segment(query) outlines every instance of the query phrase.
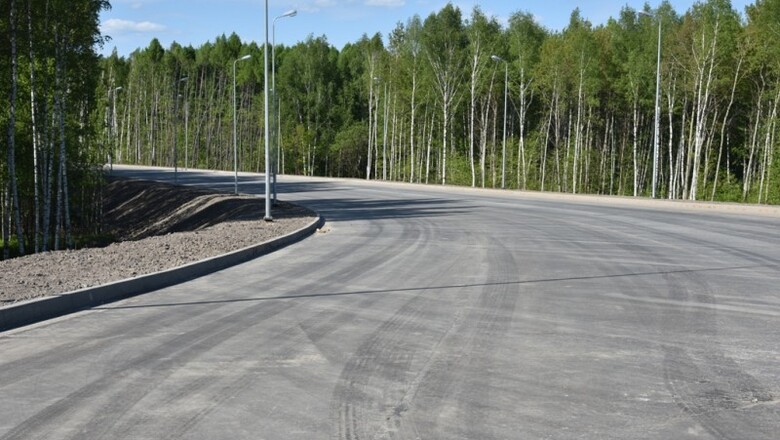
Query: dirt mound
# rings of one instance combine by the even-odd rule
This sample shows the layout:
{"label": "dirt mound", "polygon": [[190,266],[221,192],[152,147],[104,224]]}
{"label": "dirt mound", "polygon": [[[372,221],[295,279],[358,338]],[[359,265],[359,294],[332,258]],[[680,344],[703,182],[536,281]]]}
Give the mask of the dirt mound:
{"label": "dirt mound", "polygon": [[[111,178],[104,191],[104,230],[121,241],[142,239],[148,237],[173,233],[200,230],[226,221],[253,221],[262,220],[265,214],[264,199],[253,196],[219,193],[199,188],[178,186],[159,182]],[[310,211],[290,204],[280,202],[275,206],[274,218],[314,215]]]}
{"label": "dirt mound", "polygon": [[274,222],[264,222],[264,199],[250,196],[238,196],[150,181],[110,179],[104,193],[104,231],[121,240],[105,247],[49,252],[0,261],[0,306],[22,300],[57,294],[168,269],[236,250],[282,236],[301,228],[313,221],[315,214],[305,208],[280,202],[273,209]]}

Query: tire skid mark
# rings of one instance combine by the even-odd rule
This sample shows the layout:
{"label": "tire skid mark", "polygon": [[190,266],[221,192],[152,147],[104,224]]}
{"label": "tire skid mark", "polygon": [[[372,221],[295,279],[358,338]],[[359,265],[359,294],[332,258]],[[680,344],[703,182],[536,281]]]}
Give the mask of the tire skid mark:
{"label": "tire skid mark", "polygon": [[[219,386],[213,393],[209,393],[209,405],[203,407],[192,413],[182,422],[177,422],[175,426],[166,427],[158,432],[166,432],[165,439],[176,439],[183,438],[205,418],[224,403],[239,393],[256,380],[257,371],[248,370],[244,372],[226,385],[223,385],[224,381],[219,381]],[[132,439],[132,435],[127,437],[121,437]]]}
{"label": "tire skid mark", "polygon": [[[473,400],[474,387],[464,388],[464,368],[488,370],[484,364],[490,364],[491,352],[508,330],[512,322],[512,316],[518,296],[517,288],[508,285],[484,287],[480,295],[471,294],[459,300],[449,326],[428,352],[424,363],[399,399],[379,407],[386,408],[384,426],[370,433],[363,432],[356,434],[346,427],[355,426],[355,420],[366,421],[353,416],[351,424],[344,409],[353,409],[351,405],[342,406],[338,419],[340,423],[336,435],[340,439],[387,438],[416,439],[433,437],[435,432],[421,432],[415,421],[414,403],[418,393],[436,402],[428,406],[442,408],[445,400],[456,399],[457,403]],[[394,373],[408,370],[408,364],[396,354],[386,354],[380,359],[370,359],[373,363],[366,364],[366,357],[357,358],[342,374],[342,378],[356,376],[362,379],[362,383],[348,382],[346,388],[334,392],[334,396],[343,398],[346,390],[355,392],[354,396],[345,396],[356,401],[355,396],[363,397],[356,391],[373,383],[371,378],[380,376],[386,380],[390,379],[389,367]],[[483,281],[487,283],[505,281],[507,274],[514,274],[518,269],[513,256],[499,239],[491,238],[488,245],[478,247],[487,251],[487,272]],[[458,408],[465,425],[470,426],[474,434],[484,438],[489,427],[484,409],[491,397],[484,394],[475,405]],[[386,337],[392,327],[377,333],[373,336]],[[489,391],[489,384],[478,389]],[[404,327],[408,332],[410,325],[405,323]],[[375,346],[369,345],[369,351],[375,350]],[[476,262],[480,257],[471,256]],[[358,400],[365,407],[370,406]]]}
{"label": "tire skid mark", "polygon": [[[98,339],[79,340],[58,345],[27,357],[6,362],[0,362],[0,390],[21,380],[30,379],[31,375],[47,374],[47,368],[30,368],[30,366],[50,366],[57,363],[68,363],[113,346],[117,340],[124,340],[140,338],[150,333],[150,326],[163,329],[175,324],[200,320],[206,314],[228,305],[229,304],[211,304],[207,307],[191,308],[184,312],[165,310],[150,316],[129,317],[116,326],[112,327]],[[295,279],[304,274],[312,274],[311,267],[292,266],[292,269],[274,273],[262,281],[270,290],[287,283],[289,279]],[[334,261],[352,253],[349,247],[335,250],[332,256]],[[369,223],[371,233],[381,234],[383,229],[381,224]],[[327,266],[316,266],[314,273],[327,271]],[[48,326],[44,323],[31,331],[43,330]],[[98,313],[110,312],[110,310],[102,310]],[[4,337],[0,335],[0,344]]]}
{"label": "tire skid mark", "polygon": [[[267,341],[287,341],[280,346],[273,348],[270,358],[289,359],[306,344],[312,338],[323,338],[335,330],[349,318],[355,316],[357,312],[346,310],[335,314],[330,310],[323,310],[295,326],[288,327],[270,336],[260,343],[255,345],[258,351],[267,349]],[[202,419],[214,410],[224,399],[215,399],[212,405],[202,408],[189,418],[185,424],[163,429],[164,432],[175,432],[168,438],[180,438],[200,423]],[[237,386],[229,386],[224,389],[218,389],[218,395],[229,397],[243,390],[252,380],[244,376],[236,380]],[[375,254],[380,255],[387,253],[400,257],[410,249],[414,249],[420,242],[418,233],[413,247],[403,250],[406,245],[393,240],[391,245],[385,251]],[[354,267],[350,267],[335,274],[331,279],[338,279],[344,276],[352,277],[366,272]],[[358,307],[369,307],[383,298],[379,295],[368,295],[357,302]],[[408,232],[410,225],[405,223],[403,231],[399,235],[415,235],[413,230]],[[317,283],[317,287],[322,290],[335,285],[335,283]],[[383,263],[370,261],[373,270],[379,270]],[[254,376],[255,372],[245,373]]]}
{"label": "tire skid mark", "polygon": [[[763,265],[780,265],[780,258],[775,258],[740,248],[730,246],[714,241],[699,239],[694,239],[687,235],[666,229],[661,229],[643,224],[642,229],[664,238],[660,240],[666,246],[689,252],[683,245],[673,245],[672,242],[683,242],[694,245],[701,245],[709,250],[723,253],[726,251],[738,255],[752,263]],[[611,219],[610,224],[621,224],[629,228],[636,228],[636,225],[628,222],[615,219]],[[667,262],[669,259],[664,254],[658,253],[653,253],[657,258],[664,258]],[[634,238],[641,238],[640,236],[622,232],[620,232],[624,235],[630,236]],[[727,232],[715,231],[720,234],[728,236]]]}
{"label": "tire skid mark", "polygon": [[[756,403],[773,401],[773,396],[756,378],[748,374],[731,358],[722,351],[717,343],[718,333],[715,311],[686,308],[676,313],[683,315],[674,321],[683,327],[678,331],[706,335],[708,339],[716,342],[703,348],[686,349],[664,345],[664,378],[668,389],[677,405],[714,437],[720,439],[759,438],[774,438],[774,432],[764,431],[771,424],[755,422],[762,421],[777,420],[777,411],[770,415],[764,411],[754,412],[747,418],[743,409]],[[689,300],[694,296],[696,301],[715,301],[706,280],[694,274],[691,280],[681,280],[675,275],[668,275],[668,282],[680,299]],[[696,295],[691,295],[686,282],[694,281],[697,288]],[[670,326],[663,326],[665,332],[669,332]]]}
{"label": "tire skid mark", "polygon": [[[217,399],[214,403],[201,411],[187,422],[188,427],[181,432],[185,432],[192,427],[197,425],[197,422],[203,417],[210,413],[221,400]],[[254,374],[250,372],[246,372],[244,375],[235,380],[236,383],[240,383],[242,385],[237,387],[226,386],[226,394],[231,395],[231,390],[238,392],[243,389],[245,385],[251,382]],[[278,340],[278,338],[291,337],[297,333],[297,327],[293,327],[284,330],[275,336],[264,339],[265,342]],[[345,275],[348,276],[354,273],[356,269],[353,267],[348,267],[332,273],[335,279]],[[290,351],[301,344],[292,343],[282,348],[282,350],[280,356],[290,356]],[[313,282],[306,286],[301,290],[308,291],[311,289],[323,287],[321,282]],[[89,431],[89,426],[96,423],[98,426],[102,426],[106,423],[98,419],[98,420],[89,422],[91,423],[84,428]],[[389,251],[401,247],[400,243],[389,247]],[[184,428],[176,426],[172,427],[171,431],[179,431]],[[381,231],[384,229],[381,225],[377,225],[374,229]],[[217,387],[222,386],[223,381],[219,381],[215,384]],[[147,392],[142,394],[138,400],[146,396],[150,390],[147,390]],[[319,315],[319,317],[323,317],[327,315],[326,310]],[[239,328],[236,335],[245,330],[244,328]],[[262,307],[262,304],[260,304],[253,307]],[[190,393],[185,392],[181,395],[183,396]],[[182,362],[181,365],[187,364],[186,362]],[[384,254],[381,252],[376,254],[379,255]],[[115,410],[112,414],[118,414]],[[378,255],[375,259],[379,260]],[[129,411],[129,407],[125,412]],[[380,265],[377,260],[377,265]],[[280,353],[278,349],[276,352]],[[344,252],[345,255],[348,252]],[[293,304],[293,302],[288,303]]]}
{"label": "tire skid mark", "polygon": [[[46,438],[48,433],[83,409],[81,405],[107,400],[97,416],[92,418],[85,426],[96,428],[105,415],[112,414],[112,424],[116,422],[142,398],[170,376],[177,366],[193,358],[198,354],[213,348],[232,334],[238,331],[235,324],[238,319],[252,317],[256,323],[277,315],[294,306],[288,302],[279,302],[260,308],[248,308],[213,322],[207,323],[197,330],[179,336],[134,359],[55,402],[15,427],[0,438],[4,440],[17,439]],[[71,438],[83,438],[85,434],[90,434],[82,429]],[[108,412],[103,409],[110,406]]]}
{"label": "tire skid mark", "polygon": [[[684,302],[693,301],[701,303],[715,304],[716,300],[707,281],[701,274],[691,272],[686,274],[672,273],[662,275],[668,288],[658,294],[681,303],[680,308],[660,310],[650,317],[646,311],[635,307],[637,318],[648,327],[660,332],[659,340],[667,341],[681,334],[704,334],[709,342],[706,348],[686,347],[680,344],[659,343],[664,354],[663,367],[663,377],[668,390],[676,404],[716,439],[734,439],[745,438],[746,433],[751,433],[750,438],[773,438],[774,432],[760,432],[772,423],[756,423],[756,418],[764,422],[778,419],[778,411],[768,408],[761,414],[752,414],[752,418],[746,419],[744,409],[755,404],[774,401],[772,394],[756,379],[747,373],[720,349],[718,341],[717,310],[687,307]],[[727,249],[754,263],[777,263],[776,259],[740,249],[724,246],[718,246],[705,240],[694,240],[687,236],[649,228],[644,228],[656,234],[672,235],[678,240],[698,245],[705,242],[709,248],[718,251]],[[620,246],[627,250],[646,255],[650,261],[674,262],[666,253],[636,244]],[[627,285],[626,294],[638,296],[642,293],[657,291],[657,287],[652,287],[648,281],[615,279],[619,282]],[[639,234],[629,234],[613,228],[611,231],[637,238]],[[585,232],[605,236],[609,235],[591,230]],[[696,293],[692,293],[687,285],[694,284]],[[615,221],[628,226],[636,226],[619,221]]]}
{"label": "tire skid mark", "polygon": [[[509,330],[519,294],[518,287],[505,284],[484,288],[480,295],[477,307],[465,321],[466,325],[473,325],[474,329],[467,329],[471,333],[467,349],[456,368],[466,368],[470,372],[481,371],[480,375],[464,374],[464,377],[479,378],[476,380],[472,379],[472,386],[463,387],[464,383],[456,384],[462,397],[457,399],[460,418],[465,422],[469,435],[476,435],[482,438],[498,438],[490,421],[491,414],[490,408],[492,384],[496,380],[490,373],[495,370],[492,355]],[[492,239],[489,246],[488,257],[488,283],[496,283],[507,279],[507,275],[516,272],[518,268],[515,258],[499,240]]]}
{"label": "tire skid mark", "polygon": [[[32,416],[6,433],[0,439],[29,438],[48,438],[48,434],[63,420],[68,420],[81,409],[77,402],[89,402],[97,400],[104,394],[121,395],[105,405],[111,406],[112,410],[92,417],[81,429],[81,432],[107,431],[158,385],[167,379],[175,369],[244,330],[241,323],[245,319],[251,316],[255,325],[264,320],[295,306],[297,302],[285,300],[268,304],[257,304],[219,319],[190,332],[176,336],[150,351],[109,369],[103,377],[90,383],[62,398]],[[313,281],[308,287],[314,289],[322,284]],[[102,414],[113,414],[108,424]],[[340,272],[349,273],[355,269],[347,268]],[[372,223],[372,229],[383,230],[381,225],[374,227]],[[320,267],[318,271],[326,271],[327,267]],[[348,255],[350,251],[344,250],[341,254]],[[80,438],[82,434],[77,434],[75,438]],[[41,432],[42,436],[34,437]]]}
{"label": "tire skid mark", "polygon": [[[762,224],[760,225],[753,222],[745,223],[743,218],[735,219],[740,222],[731,222],[726,225],[730,228],[727,233],[719,229],[725,225],[722,221],[711,221],[701,217],[697,219],[701,226],[705,226],[707,230],[729,237],[737,237],[761,243],[780,240],[780,233],[774,232],[771,229],[762,231],[763,236],[759,237],[754,231],[754,226],[766,226]],[[667,217],[664,223],[678,227],[692,228],[692,225],[686,222],[689,219],[681,217]],[[765,219],[768,223],[770,219]]]}
{"label": "tire skid mark", "polygon": [[[173,433],[167,438],[177,438],[182,437],[223,402],[243,390],[256,379],[257,373],[265,367],[259,367],[253,370],[244,371],[238,378],[216,378],[209,388],[215,390],[209,404],[197,409],[183,423],[178,420],[163,420],[163,428],[157,431]],[[257,352],[267,351],[269,341],[275,343],[279,341],[289,341],[280,347],[274,348],[270,358],[288,359],[306,343],[306,337],[300,336],[301,333],[297,326],[292,326],[265,337],[254,344]],[[332,331],[338,328],[338,324],[344,322],[344,318],[354,314],[346,311],[334,315],[331,311],[323,310],[303,323],[314,331]],[[348,267],[334,273],[336,279],[342,276],[349,276],[355,273],[355,267]],[[187,396],[195,393],[188,391],[188,386],[184,385],[178,394],[177,402],[184,400]],[[372,295],[360,301],[367,306],[381,299],[379,295]],[[404,245],[398,244],[388,247],[387,252],[400,255],[404,252],[396,252]],[[305,291],[309,288],[326,288],[334,283],[312,283]],[[112,438],[133,438],[132,434],[125,437],[112,436]],[[132,423],[132,426],[144,426],[139,423]],[[146,424],[155,422],[146,420]],[[379,262],[373,266],[380,267]],[[245,347],[251,352],[251,347]]]}
{"label": "tire skid mark", "polygon": [[[387,414],[396,412],[398,389],[403,389],[416,352],[404,352],[400,349],[408,339],[408,333],[419,333],[425,331],[424,318],[427,311],[434,310],[439,300],[431,295],[415,295],[405,302],[396,313],[369,336],[346,363],[334,390],[331,403],[331,418],[335,423],[332,436],[337,439],[354,440],[375,438],[389,435],[383,423],[391,417]],[[442,270],[443,274],[449,272],[463,257],[451,260]],[[427,253],[420,251],[417,256],[424,258]]]}
{"label": "tire skid mark", "polygon": [[[484,282],[491,286],[484,287],[477,297],[461,304],[449,330],[444,334],[429,358],[425,368],[420,372],[409,392],[410,398],[402,401],[401,408],[405,410],[413,406],[414,399],[425,401],[426,406],[441,409],[454,404],[457,412],[456,420],[460,420],[459,426],[453,428],[451,421],[425,420],[426,424],[411,430],[404,429],[410,422],[414,422],[414,413],[410,417],[398,418],[397,422],[400,426],[398,438],[407,439],[434,438],[455,428],[469,431],[466,436],[472,438],[497,438],[497,434],[491,434],[492,425],[485,410],[491,399],[489,391],[494,378],[490,377],[492,353],[512,325],[514,311],[520,296],[519,287],[502,283],[520,270],[514,256],[498,237],[488,237],[487,260]],[[537,238],[553,238],[553,233],[537,226],[531,219],[547,223],[548,219],[524,212],[522,219],[515,219],[507,228],[520,225],[533,233],[528,235]],[[488,376],[484,383],[474,387],[467,387],[466,378],[471,377],[475,369]],[[475,389],[482,391],[477,397],[474,393]],[[473,399],[477,404],[465,404]]]}
{"label": "tire skid mark", "polygon": [[[189,381],[174,392],[168,393],[158,406],[162,408],[167,408],[171,405],[179,404],[191,396],[203,393],[213,384],[219,380],[218,375],[204,375]],[[90,436],[96,438],[109,438],[113,440],[133,438],[136,437],[134,431],[140,426],[147,427],[154,423],[155,417],[146,415],[140,416],[136,416],[130,417],[123,417],[113,426],[108,426],[110,429],[102,429],[102,436],[97,436],[90,432]],[[143,412],[150,412],[155,408],[145,407]]]}

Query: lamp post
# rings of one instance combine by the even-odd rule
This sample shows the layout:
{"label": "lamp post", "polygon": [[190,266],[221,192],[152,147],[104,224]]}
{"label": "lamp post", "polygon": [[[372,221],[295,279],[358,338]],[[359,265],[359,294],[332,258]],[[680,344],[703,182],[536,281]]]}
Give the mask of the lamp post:
{"label": "lamp post", "polygon": [[656,83],[654,116],[654,134],[653,157],[652,189],[651,194],[651,198],[656,198],[657,192],[657,183],[659,159],[659,151],[660,121],[659,117],[660,79],[661,51],[662,22],[660,18],[653,14],[644,11],[640,11],[639,14],[658,19],[657,62]]}
{"label": "lamp post", "polygon": [[272,89],[274,114],[274,120],[276,127],[273,134],[275,142],[275,153],[273,159],[272,174],[273,172],[272,193],[273,203],[276,204],[277,195],[276,186],[278,166],[277,165],[280,147],[281,128],[280,127],[281,122],[280,119],[277,92],[275,85],[275,25],[277,20],[287,17],[293,17],[297,15],[297,10],[293,9],[288,11],[281,15],[274,18],[272,25]]}
{"label": "lamp post", "polygon": [[506,154],[506,137],[507,115],[508,86],[508,62],[502,58],[496,55],[492,55],[491,58],[494,61],[499,62],[503,62],[505,65],[505,80],[504,103],[503,137],[502,156],[502,171],[501,188],[504,189],[505,187],[505,176]]}
{"label": "lamp post", "polygon": [[174,183],[178,183],[178,177],[177,154],[177,134],[175,129],[176,125],[176,120],[178,116],[178,100],[179,96],[178,89],[179,82],[183,82],[188,80],[188,76],[186,76],[179,79],[175,84],[175,91],[174,96],[176,100],[174,108],[174,129],[173,146],[174,178]]}
{"label": "lamp post", "polygon": [[233,61],[233,144],[234,166],[234,193],[238,195],[238,182],[237,145],[237,115],[236,92],[236,66],[237,62],[246,60],[252,57],[249,53],[240,58]]}
{"label": "lamp post", "polygon": [[115,136],[116,114],[116,94],[124,88],[120,86],[113,89],[112,96],[112,103],[111,124],[109,128],[109,131],[111,139],[111,148],[109,154],[110,168],[110,172],[114,171],[113,170],[113,159],[115,148]]}
{"label": "lamp post", "polygon": [[270,176],[271,168],[270,164],[269,125],[269,99],[268,95],[269,91],[268,80],[268,47],[269,43],[268,32],[268,0],[265,0],[265,33],[264,56],[264,116],[265,170],[265,213],[264,220],[269,222],[273,220],[271,213],[271,193],[270,189],[271,181]]}
{"label": "lamp post", "polygon": [[184,137],[185,143],[184,147],[185,151],[185,170],[189,170],[188,144],[189,146],[188,139],[188,126],[189,108],[188,101],[185,95],[184,108],[184,112],[185,130]]}

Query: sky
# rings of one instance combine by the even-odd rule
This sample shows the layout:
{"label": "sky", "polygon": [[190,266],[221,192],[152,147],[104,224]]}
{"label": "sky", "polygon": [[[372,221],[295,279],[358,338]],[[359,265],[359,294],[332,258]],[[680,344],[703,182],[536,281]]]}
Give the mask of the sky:
{"label": "sky", "polygon": [[[138,48],[146,47],[155,36],[166,49],[175,41],[182,45],[197,47],[223,34],[228,35],[234,32],[245,42],[254,41],[261,45],[264,40],[265,0],[110,0],[112,9],[101,14],[101,32],[111,38],[99,52],[109,56],[115,47],[120,56],[126,56]],[[298,16],[276,20],[276,43],[290,46],[306,39],[307,35],[326,36],[329,43],[340,50],[345,44],[356,42],[364,34],[372,35],[379,31],[385,40],[388,33],[400,22],[404,22],[417,13],[423,20],[429,15],[440,10],[448,2],[444,0],[268,0],[269,42],[272,38],[271,27],[273,19],[292,9],[297,10]],[[521,10],[532,14],[541,25],[553,31],[560,31],[567,25],[572,11],[578,6],[583,17],[595,25],[604,24],[611,17],[616,17],[624,6],[641,10],[646,0],[498,0],[468,1],[452,0],[452,4],[460,8],[465,18],[469,16],[474,6],[478,5],[486,15],[495,17],[505,26],[510,15]],[[687,11],[695,2],[691,0],[670,0],[678,14]],[[733,7],[744,15],[744,8],[753,0],[732,0]],[[653,9],[661,2],[647,2]]]}

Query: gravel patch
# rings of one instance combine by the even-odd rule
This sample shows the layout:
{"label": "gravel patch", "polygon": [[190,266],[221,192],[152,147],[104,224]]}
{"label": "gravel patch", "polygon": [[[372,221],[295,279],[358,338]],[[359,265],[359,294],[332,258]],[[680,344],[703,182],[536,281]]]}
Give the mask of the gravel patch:
{"label": "gravel patch", "polygon": [[[282,236],[306,226],[317,217],[314,213],[302,207],[281,202],[274,209],[274,222],[264,222],[264,199],[255,197],[229,195],[153,182],[114,180],[108,185],[104,206],[107,222],[106,228],[124,240],[105,247],[40,253],[0,262],[0,305],[7,305],[19,301],[53,295],[173,268],[240,249]],[[162,209],[161,200],[174,201]]]}

